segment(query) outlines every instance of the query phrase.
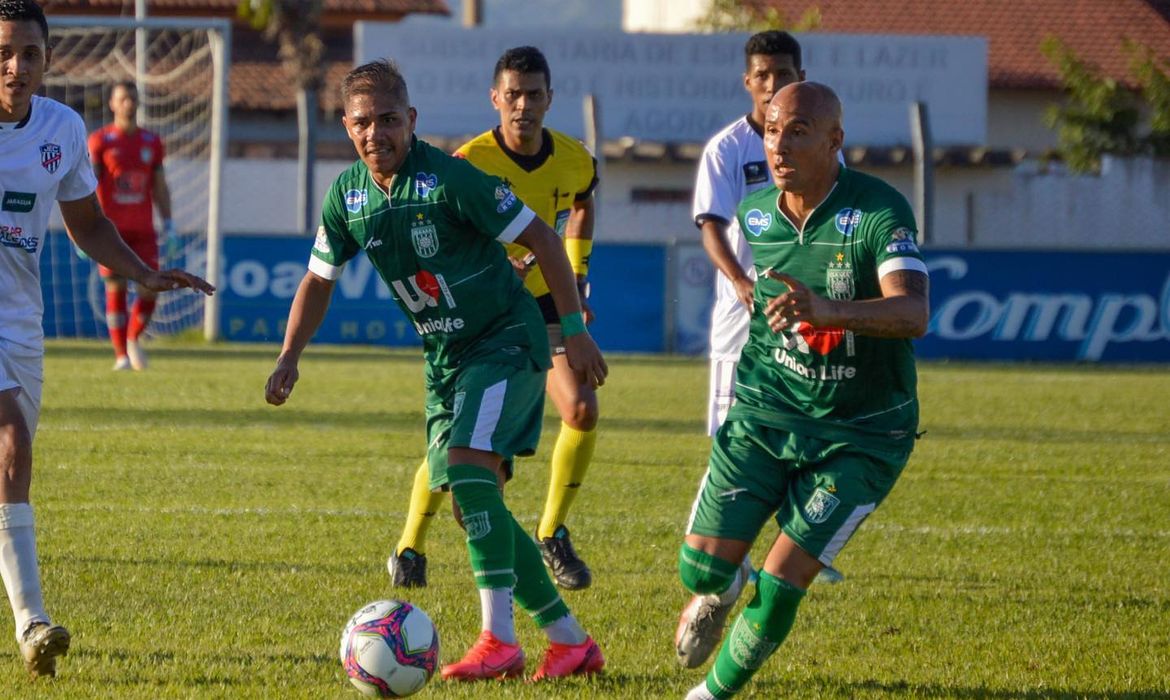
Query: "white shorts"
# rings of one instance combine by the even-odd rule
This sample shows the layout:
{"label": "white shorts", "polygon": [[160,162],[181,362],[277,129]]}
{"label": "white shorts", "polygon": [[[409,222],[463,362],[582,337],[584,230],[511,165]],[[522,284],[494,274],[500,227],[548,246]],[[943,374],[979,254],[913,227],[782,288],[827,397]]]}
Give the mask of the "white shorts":
{"label": "white shorts", "polygon": [[713,437],[716,431],[725,419],[729,409],[734,401],[737,360],[723,360],[711,359],[710,364],[710,377],[708,423],[707,427],[709,436]]}
{"label": "white shorts", "polygon": [[43,356],[15,356],[0,346],[0,392],[15,389],[17,404],[25,420],[31,440],[35,435],[39,418],[43,380]]}

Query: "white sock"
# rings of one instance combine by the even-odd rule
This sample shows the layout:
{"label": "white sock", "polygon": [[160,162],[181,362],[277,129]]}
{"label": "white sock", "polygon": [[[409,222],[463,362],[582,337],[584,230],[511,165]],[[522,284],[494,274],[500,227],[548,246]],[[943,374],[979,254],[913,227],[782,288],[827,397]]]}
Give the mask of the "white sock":
{"label": "white sock", "polygon": [[489,631],[499,640],[508,644],[516,644],[516,638],[514,622],[513,592],[512,588],[497,588],[495,589],[479,589],[481,604],[482,625],[481,629]]}
{"label": "white sock", "polygon": [[725,605],[733,603],[737,600],[746,582],[744,573],[746,569],[742,566],[737,568],[735,576],[730,586],[723,593],[718,594],[721,604]]}
{"label": "white sock", "polygon": [[543,628],[550,641],[560,644],[571,645],[578,645],[584,643],[588,637],[586,633],[572,614],[568,614],[556,620]]}
{"label": "white sock", "polygon": [[31,622],[38,621],[49,623],[49,618],[44,609],[36,553],[33,510],[29,503],[2,503],[0,507],[0,570],[14,615],[18,640]]}
{"label": "white sock", "polygon": [[686,700],[717,700],[715,696],[710,692],[706,686],[706,682],[704,681],[690,691],[686,697]]}

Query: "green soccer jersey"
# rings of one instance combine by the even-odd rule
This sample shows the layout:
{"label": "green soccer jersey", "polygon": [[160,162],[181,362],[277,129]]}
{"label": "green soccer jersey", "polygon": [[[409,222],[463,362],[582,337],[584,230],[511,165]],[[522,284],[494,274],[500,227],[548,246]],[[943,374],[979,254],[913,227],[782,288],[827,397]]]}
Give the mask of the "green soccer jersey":
{"label": "green soccer jersey", "polygon": [[450,156],[417,138],[387,192],[378,185],[360,160],[336,178],[323,203],[321,224],[313,247],[309,270],[326,279],[339,280],[344,264],[363,250],[424,342],[429,381],[442,383],[465,362],[486,361],[522,366],[529,362],[539,369],[551,367],[545,324],[535,300],[523,287],[500,243],[513,241],[536,216],[498,178],[484,174],[469,163]]}
{"label": "green soccer jersey", "polygon": [[785,285],[762,274],[770,268],[785,273],[807,285],[813,293],[835,300],[861,300],[881,297],[879,279],[894,270],[927,270],[916,244],[916,225],[910,205],[896,190],[879,179],[843,167],[832,191],[799,229],[778,209],[780,190],[774,186],[749,195],[739,205],[738,218],[759,275],[748,340],[737,368],[736,402],[727,419],[749,420],[817,438],[878,448],[910,449],[917,425],[916,373],[911,340],[870,337],[831,327],[815,328],[802,321],[777,334],[769,328],[763,309],[766,302],[788,290]]}

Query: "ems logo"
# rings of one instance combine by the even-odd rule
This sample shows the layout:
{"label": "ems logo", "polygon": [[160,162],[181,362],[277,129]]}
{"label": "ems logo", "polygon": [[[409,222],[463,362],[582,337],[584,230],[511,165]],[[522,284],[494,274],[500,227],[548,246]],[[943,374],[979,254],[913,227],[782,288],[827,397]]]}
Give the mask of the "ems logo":
{"label": "ems logo", "polygon": [[351,189],[345,193],[345,205],[348,212],[353,213],[359,212],[368,202],[368,190],[364,190]]}
{"label": "ems logo", "polygon": [[143,164],[147,164],[151,163],[153,156],[153,149],[147,146],[143,146],[140,150],[141,161]]}
{"label": "ems logo", "polygon": [[420,258],[431,258],[439,251],[439,244],[435,225],[417,226],[411,230],[412,241],[415,251]]}
{"label": "ems logo", "polygon": [[503,213],[509,209],[516,201],[516,197],[506,185],[499,185],[495,190],[495,197],[499,204],[497,207],[497,213]]}
{"label": "ems logo", "polygon": [[733,627],[732,633],[728,635],[730,655],[735,662],[744,669],[753,670],[760,668],[767,659],[779,645],[766,639],[756,623],[750,623],[744,617],[740,616]]}
{"label": "ems logo", "polygon": [[831,515],[839,504],[840,500],[823,488],[818,487],[804,506],[804,517],[809,523],[818,524],[825,522]]}
{"label": "ems logo", "polygon": [[313,247],[317,251],[325,255],[331,254],[331,249],[326,232],[323,226],[320,226],[317,231]]}
{"label": "ems logo", "polygon": [[852,235],[856,227],[860,224],[863,213],[859,210],[850,208],[846,208],[839,211],[835,217],[835,224],[836,228],[842,235],[847,237]]}
{"label": "ems logo", "polygon": [[60,145],[52,143],[46,143],[40,146],[41,158],[42,166],[51,174],[56,172],[61,164],[62,154]]}
{"label": "ems logo", "polygon": [[853,273],[850,267],[836,268],[831,266],[827,271],[826,280],[827,297],[833,300],[852,300],[855,296],[855,285]]}
{"label": "ems logo", "polygon": [[416,173],[415,184],[416,195],[421,198],[425,198],[437,187],[438,179],[435,174],[429,174],[422,172]]}
{"label": "ems logo", "polygon": [[488,513],[485,511],[468,515],[464,514],[464,527],[468,541],[473,541],[478,540],[488,535],[491,531],[491,527]]}
{"label": "ems logo", "polygon": [[758,237],[765,231],[770,228],[772,221],[772,213],[764,213],[758,209],[752,209],[745,214],[744,219],[744,223],[747,231],[754,236]]}
{"label": "ems logo", "polygon": [[453,419],[457,419],[462,411],[466,396],[466,392],[456,392],[454,397],[453,408]]}

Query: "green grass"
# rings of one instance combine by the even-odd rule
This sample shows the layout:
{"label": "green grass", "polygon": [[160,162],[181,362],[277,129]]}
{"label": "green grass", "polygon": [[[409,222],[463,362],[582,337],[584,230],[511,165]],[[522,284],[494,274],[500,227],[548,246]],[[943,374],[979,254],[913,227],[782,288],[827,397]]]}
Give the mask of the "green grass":
{"label": "green grass", "polygon": [[[50,611],[74,633],[74,645],[55,682],[27,682],[12,646],[0,659],[0,698],[353,698],[336,655],[338,634],[349,615],[368,600],[392,596],[383,562],[397,536],[422,448],[421,362],[413,352],[332,348],[310,350],[290,404],[278,409],[264,404],[261,391],[277,351],[272,346],[155,345],[148,373],[111,373],[109,351],[99,343],[55,342],[48,349],[43,415],[36,444],[33,493],[45,590]],[[788,640],[743,695],[758,698],[1170,698],[1170,373],[1164,369],[930,364],[921,368],[923,427],[928,431],[895,491],[836,560],[848,579],[838,586],[814,586]],[[519,682],[454,687],[435,679],[418,697],[680,698],[702,675],[676,668],[671,645],[677,613],[687,597],[676,578],[677,547],[708,449],[702,429],[707,379],[703,361],[614,356],[610,383],[602,391],[603,425],[594,466],[570,518],[577,546],[595,570],[594,588],[565,597],[604,648],[609,665],[602,677],[529,687]],[[478,604],[459,532],[447,510],[431,531],[431,587],[408,597],[431,615],[442,634],[442,659],[457,659],[478,632]],[[523,525],[535,527],[556,420],[550,413],[540,455],[522,462],[507,499]],[[540,634],[524,619],[517,621],[532,671],[542,648]]]}

